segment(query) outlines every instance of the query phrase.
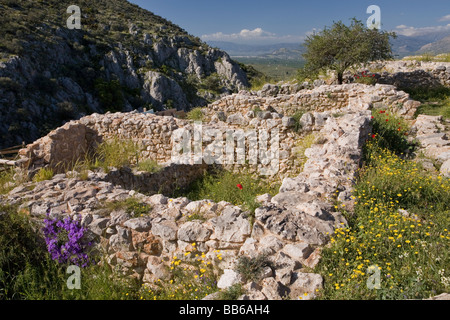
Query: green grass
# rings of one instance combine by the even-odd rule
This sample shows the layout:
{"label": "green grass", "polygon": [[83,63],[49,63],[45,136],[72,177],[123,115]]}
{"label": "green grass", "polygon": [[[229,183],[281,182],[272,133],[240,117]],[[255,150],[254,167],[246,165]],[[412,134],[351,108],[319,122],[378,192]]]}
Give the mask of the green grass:
{"label": "green grass", "polygon": [[119,168],[125,166],[130,166],[135,163],[139,162],[139,148],[138,144],[131,140],[129,140],[114,138],[115,139],[104,141],[97,147],[96,154],[97,161],[99,161],[99,165],[105,169],[106,172],[111,167]]}
{"label": "green grass", "polygon": [[413,145],[409,144],[407,139],[410,128],[409,124],[401,117],[396,115],[392,110],[381,109],[372,110],[373,124],[373,131],[376,136],[378,143],[381,148],[386,148],[393,151],[398,154],[415,149]]}
{"label": "green grass", "polygon": [[161,166],[155,161],[150,159],[146,159],[148,160],[140,161],[138,164],[138,168],[140,171],[144,171],[149,173],[153,173],[157,172],[161,170]]}
{"label": "green grass", "polygon": [[445,118],[450,119],[450,88],[442,87],[437,88],[422,89],[407,90],[409,89],[403,90],[409,93],[412,99],[422,102],[422,105],[418,109],[416,115],[422,114],[436,116],[441,115]]}
{"label": "green grass", "polygon": [[242,295],[246,292],[245,291],[242,287],[242,285],[238,283],[239,284],[235,284],[226,289],[225,289],[219,293],[219,295],[218,299],[221,300],[225,300],[229,301],[236,300]]}
{"label": "green grass", "polygon": [[34,183],[35,182],[39,182],[52,179],[54,173],[52,168],[41,168],[36,174],[33,178]]}
{"label": "green grass", "polygon": [[14,180],[14,176],[15,172],[12,168],[6,168],[5,170],[1,171],[0,172],[0,194],[5,194],[12,190],[15,186]]}
{"label": "green grass", "polygon": [[450,62],[450,53],[435,55],[431,53],[424,53],[424,54],[416,56],[413,56],[409,57],[403,59],[405,60],[413,60],[425,62]]}
{"label": "green grass", "polygon": [[129,214],[136,218],[145,215],[149,213],[152,208],[150,205],[143,203],[134,197],[130,197],[125,200],[121,201],[108,202],[103,205],[103,208],[107,210],[109,213],[113,211],[123,210]]}
{"label": "green grass", "polygon": [[314,133],[312,133],[307,135],[301,139],[296,143],[296,154],[299,160],[299,165],[302,171],[304,165],[308,159],[305,155],[305,151],[309,148],[311,148],[313,144],[315,144],[317,139],[317,135]]}
{"label": "green grass", "polygon": [[[182,195],[192,200],[196,200],[209,199],[215,202],[227,201],[235,205],[241,205],[252,214],[255,212],[253,211],[261,205],[254,199],[259,195],[267,193],[274,195],[278,193],[279,185],[275,183],[269,183],[263,178],[256,177],[244,169],[240,173],[236,173],[225,171],[219,171],[211,173],[207,173],[204,177],[194,182],[189,188],[189,192]],[[242,185],[242,191],[237,186],[238,184]]]}

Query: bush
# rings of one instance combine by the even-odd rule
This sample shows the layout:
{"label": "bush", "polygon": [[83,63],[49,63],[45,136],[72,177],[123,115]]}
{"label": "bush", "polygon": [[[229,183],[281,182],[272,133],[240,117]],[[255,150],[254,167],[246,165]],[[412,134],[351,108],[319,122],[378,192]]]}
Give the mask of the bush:
{"label": "bush", "polygon": [[245,282],[252,281],[256,282],[260,280],[262,272],[266,267],[270,267],[271,265],[270,261],[268,260],[266,255],[259,255],[258,257],[252,258],[245,256],[240,256],[236,265],[235,270],[237,272],[243,277]]}
{"label": "bush", "polygon": [[105,111],[118,112],[122,111],[124,106],[124,98],[122,90],[122,86],[118,80],[112,80],[108,82],[100,78],[95,81],[95,89],[99,98],[102,107]]}
{"label": "bush", "polygon": [[204,79],[201,83],[201,87],[206,90],[210,91],[214,93],[220,94],[222,90],[221,80],[220,76],[216,73],[214,73]]}
{"label": "bush", "polygon": [[14,180],[14,176],[15,172],[12,168],[6,168],[5,170],[1,171],[0,172],[0,194],[5,194],[12,190],[15,186]]}
{"label": "bush", "polygon": [[298,132],[302,129],[302,125],[300,124],[300,120],[304,114],[306,112],[302,110],[297,110],[291,117],[294,119],[295,123],[295,124],[293,128],[294,131]]}
{"label": "bush", "polygon": [[187,119],[195,121],[203,121],[204,117],[204,116],[202,112],[202,108],[200,107],[193,109],[187,113]]}

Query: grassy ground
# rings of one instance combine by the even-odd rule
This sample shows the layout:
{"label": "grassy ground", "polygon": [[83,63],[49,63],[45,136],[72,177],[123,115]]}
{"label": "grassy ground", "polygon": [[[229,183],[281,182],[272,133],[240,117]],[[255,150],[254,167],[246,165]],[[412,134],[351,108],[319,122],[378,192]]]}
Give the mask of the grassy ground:
{"label": "grassy ground", "polygon": [[[450,260],[450,210],[448,206],[450,202],[450,180],[427,173],[415,162],[404,159],[399,148],[385,141],[394,131],[386,127],[382,117],[373,120],[377,122],[375,136],[367,143],[365,152],[366,163],[360,173],[360,177],[355,187],[354,195],[356,202],[354,213],[349,219],[349,228],[338,229],[331,241],[331,246],[323,251],[322,259],[316,270],[324,276],[324,288],[320,295],[320,299],[420,299],[446,292],[450,289],[450,274],[448,267]],[[405,139],[400,131],[397,140]],[[337,206],[344,214],[349,215],[338,204]],[[378,274],[380,281],[375,281]]]}
{"label": "grassy ground", "polygon": [[233,204],[242,206],[253,214],[255,209],[260,206],[255,200],[256,196],[268,193],[274,196],[278,191],[280,185],[276,183],[270,183],[263,178],[257,177],[244,169],[240,172],[236,173],[225,171],[218,171],[206,174],[206,175],[192,184],[187,193],[180,194],[177,196],[185,196],[192,200],[196,200],[209,199],[216,202],[225,201],[229,202]]}
{"label": "grassy ground", "polygon": [[423,114],[436,116],[441,115],[445,118],[450,119],[450,88],[442,87],[434,89],[426,89],[404,90],[409,93],[412,99],[422,102],[422,105],[417,109],[417,114]]}

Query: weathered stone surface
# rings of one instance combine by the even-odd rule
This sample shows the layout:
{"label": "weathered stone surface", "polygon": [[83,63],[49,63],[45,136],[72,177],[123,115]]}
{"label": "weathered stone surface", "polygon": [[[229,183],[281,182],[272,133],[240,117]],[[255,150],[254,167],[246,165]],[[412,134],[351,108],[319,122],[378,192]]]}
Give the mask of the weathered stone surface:
{"label": "weathered stone surface", "polygon": [[251,231],[251,227],[249,221],[242,217],[241,213],[239,208],[233,207],[226,207],[222,212],[220,216],[213,219],[214,229],[214,238],[218,240],[223,242],[240,243],[244,242],[247,237],[250,236]]}
{"label": "weathered stone surface", "polygon": [[442,164],[442,165],[440,169],[440,172],[443,176],[450,177],[450,159],[446,161]]}
{"label": "weathered stone surface", "polygon": [[282,300],[285,296],[286,293],[283,287],[273,278],[267,278],[262,281],[262,288],[261,292],[266,296],[268,300]]}
{"label": "weathered stone surface", "polygon": [[177,233],[178,229],[177,224],[171,221],[163,221],[161,222],[152,224],[151,232],[155,235],[160,237],[165,240],[172,241],[177,240]]}
{"label": "weathered stone surface", "polygon": [[282,250],[288,255],[292,258],[301,261],[304,259],[307,259],[312,252],[313,250],[308,243],[299,243],[297,244],[287,244]]}
{"label": "weathered stone surface", "polygon": [[203,242],[208,241],[212,232],[208,229],[202,226],[202,224],[198,222],[193,221],[191,222],[187,222],[180,227],[178,231],[178,239],[179,239],[186,242],[192,242],[199,241]]}
{"label": "weathered stone surface", "polygon": [[125,222],[124,225],[125,226],[131,229],[135,230],[139,232],[148,231],[150,230],[151,226],[150,220],[147,218],[133,218],[135,219],[131,219]]}
{"label": "weathered stone surface", "polygon": [[225,269],[223,274],[220,278],[217,284],[217,287],[221,289],[225,289],[230,287],[236,284],[241,282],[241,276],[233,270],[229,269]]}
{"label": "weathered stone surface", "polygon": [[[322,289],[323,282],[323,278],[319,274],[307,273],[295,273],[294,276],[295,280],[290,286],[290,299],[298,299],[298,297],[302,297],[304,299],[314,299],[317,291],[316,290]],[[307,294],[305,297],[305,292]]]}

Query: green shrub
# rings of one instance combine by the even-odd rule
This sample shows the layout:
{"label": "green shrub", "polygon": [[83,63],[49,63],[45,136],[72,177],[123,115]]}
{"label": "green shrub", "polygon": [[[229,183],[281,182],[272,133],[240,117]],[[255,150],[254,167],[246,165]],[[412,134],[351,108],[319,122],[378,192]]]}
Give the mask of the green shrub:
{"label": "green shrub", "polygon": [[243,277],[245,282],[251,281],[258,282],[260,279],[263,271],[266,267],[270,267],[271,263],[268,259],[266,255],[259,255],[258,257],[252,258],[245,256],[240,256],[235,267],[235,271],[239,273]]}
{"label": "green shrub", "polygon": [[295,126],[294,124],[293,130],[297,132],[301,131],[302,127],[301,123],[300,125],[300,120],[305,113],[305,111],[303,110],[298,110],[291,116],[294,120],[295,122]]}
{"label": "green shrub", "polygon": [[202,112],[202,108],[200,107],[193,109],[187,113],[187,119],[195,121],[203,121],[204,117],[204,116]]}
{"label": "green shrub", "polygon": [[201,87],[206,90],[210,91],[214,93],[220,94],[222,90],[221,80],[220,76],[216,73],[214,73],[209,76],[203,79],[201,83]]}
{"label": "green shrub", "polygon": [[97,93],[100,103],[102,107],[105,111],[118,112],[122,111],[124,106],[124,98],[122,90],[122,86],[121,86],[119,81],[117,80],[106,81],[100,78],[95,81],[95,89]]}
{"label": "green shrub", "polygon": [[228,288],[221,291],[220,291],[218,299],[221,300],[225,300],[229,301],[236,300],[242,295],[244,294],[244,289],[243,289],[241,284],[238,283],[233,285]]}
{"label": "green shrub", "polygon": [[5,194],[12,190],[15,186],[14,177],[15,171],[11,168],[6,168],[5,170],[1,171],[0,172],[0,194]]}

